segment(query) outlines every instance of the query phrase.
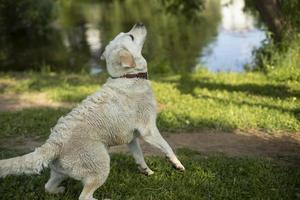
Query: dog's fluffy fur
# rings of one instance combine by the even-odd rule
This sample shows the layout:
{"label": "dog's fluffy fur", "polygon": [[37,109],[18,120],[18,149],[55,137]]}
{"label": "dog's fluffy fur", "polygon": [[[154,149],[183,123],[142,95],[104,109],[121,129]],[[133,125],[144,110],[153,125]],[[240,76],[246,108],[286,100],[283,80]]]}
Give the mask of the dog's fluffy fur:
{"label": "dog's fluffy fur", "polygon": [[[56,125],[51,131],[51,135],[44,145],[38,148],[33,152],[23,156],[8,159],[0,161],[0,177],[4,177],[10,174],[37,174],[45,167],[51,167],[51,176],[45,187],[46,191],[53,193],[62,193],[64,188],[58,185],[68,176],[83,182],[84,187],[79,199],[84,200],[89,200],[93,199],[93,192],[104,183],[109,173],[110,165],[110,159],[107,150],[109,146],[124,144],[128,144],[129,148],[133,155],[141,171],[148,175],[154,173],[145,163],[138,139],[140,137],[149,143],[161,149],[166,155],[177,170],[184,170],[183,166],[177,158],[168,144],[161,136],[156,126],[156,104],[149,80],[134,78],[119,78],[115,79],[109,78],[100,90],[86,98],[79,106],[75,108],[66,116],[59,119]],[[136,24],[128,33],[121,33],[112,40],[106,48],[101,58],[106,59],[108,71],[112,77],[118,77],[127,74],[143,72],[147,72],[147,67],[146,62],[141,53],[142,48],[146,35],[146,29],[144,25],[140,24]]]}

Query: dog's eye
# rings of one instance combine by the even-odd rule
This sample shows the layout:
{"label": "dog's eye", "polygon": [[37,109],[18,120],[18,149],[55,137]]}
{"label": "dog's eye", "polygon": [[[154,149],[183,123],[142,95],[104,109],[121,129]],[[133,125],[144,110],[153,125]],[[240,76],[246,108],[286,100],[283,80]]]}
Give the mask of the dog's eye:
{"label": "dog's eye", "polygon": [[134,36],[131,34],[128,35],[131,37],[132,41],[134,41]]}

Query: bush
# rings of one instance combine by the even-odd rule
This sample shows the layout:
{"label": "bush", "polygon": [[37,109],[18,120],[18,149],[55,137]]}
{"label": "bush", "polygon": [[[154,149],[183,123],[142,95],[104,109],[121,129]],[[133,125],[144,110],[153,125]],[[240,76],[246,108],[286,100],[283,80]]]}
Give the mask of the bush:
{"label": "bush", "polygon": [[12,1],[10,0],[0,0],[0,28],[1,36],[5,35],[16,34],[16,33],[21,34],[29,34],[33,36],[37,34],[40,34],[47,31],[47,25],[52,21],[54,16],[53,13],[54,2],[50,0],[38,0],[40,1],[32,0]]}
{"label": "bush", "polygon": [[299,67],[300,59],[300,33],[290,38],[286,38],[283,42],[279,44],[275,44],[270,40],[263,45],[263,47],[256,51],[256,68],[254,69],[267,73],[268,77],[275,80],[282,81],[300,81],[300,65]]}

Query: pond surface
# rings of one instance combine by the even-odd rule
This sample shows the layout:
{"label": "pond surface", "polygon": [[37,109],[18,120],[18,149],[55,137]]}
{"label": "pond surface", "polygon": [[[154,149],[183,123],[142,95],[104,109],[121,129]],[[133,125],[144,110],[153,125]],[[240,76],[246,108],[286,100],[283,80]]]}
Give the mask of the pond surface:
{"label": "pond surface", "polygon": [[218,28],[218,34],[215,40],[205,47],[201,53],[198,61],[210,70],[215,72],[222,71],[244,71],[246,65],[251,68],[254,58],[253,51],[261,46],[262,42],[266,39],[266,34],[264,30],[257,25],[257,19],[250,13],[245,12],[245,4],[244,0],[221,0],[221,22]]}
{"label": "pond surface", "polygon": [[148,28],[148,34],[143,53],[148,62],[148,66],[151,73],[182,73],[205,67],[212,71],[244,71],[244,64],[250,64],[253,60],[252,51],[261,45],[261,41],[265,39],[265,32],[256,24],[260,24],[251,12],[244,12],[244,0],[195,0],[197,6],[188,3],[170,4],[171,1],[157,0],[142,1],[136,0],[97,0],[76,0],[63,1],[41,0],[37,1],[28,0],[24,1],[13,1],[8,3],[0,8],[0,70],[17,70],[50,68],[54,70],[66,69],[73,71],[87,69],[94,73],[98,73],[104,69],[104,65],[99,59],[102,48],[119,32],[126,32],[138,21],[144,22]]}

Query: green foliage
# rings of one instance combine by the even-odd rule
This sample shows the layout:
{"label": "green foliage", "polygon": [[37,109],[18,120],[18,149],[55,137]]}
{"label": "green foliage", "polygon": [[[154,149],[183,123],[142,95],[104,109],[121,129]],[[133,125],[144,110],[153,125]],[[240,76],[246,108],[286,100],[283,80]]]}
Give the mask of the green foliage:
{"label": "green foliage", "polygon": [[[139,174],[136,166],[132,157],[124,155],[113,155],[112,158],[110,175],[104,185],[95,192],[95,198],[100,199],[108,198],[116,200],[133,199],[142,200],[155,199],[166,200],[189,199],[193,200],[204,199],[214,199],[218,200],[231,199],[278,199],[293,200],[299,198],[300,171],[296,165],[281,165],[273,161],[268,161],[250,158],[230,158],[221,155],[209,156],[204,156],[200,154],[186,150],[179,152],[179,158],[186,167],[187,171],[183,173],[179,173],[172,169],[168,162],[160,157],[147,157],[146,160],[149,165],[156,173],[151,176],[146,176]],[[61,195],[50,195],[44,192],[44,185],[49,177],[49,173],[47,169],[41,176],[10,176],[0,180],[0,187],[1,199],[17,199],[30,200],[35,199],[56,200],[72,200],[77,198],[82,190],[82,186],[80,182],[69,179],[61,184],[66,187],[66,193]],[[20,153],[5,150],[7,151],[1,151],[1,158],[14,156]]]}
{"label": "green foliage", "polygon": [[[256,70],[265,71],[268,75],[268,76],[279,81],[300,81],[300,65],[299,67],[300,59],[300,2],[297,0],[290,0],[286,1],[282,0],[278,0],[282,17],[285,22],[285,30],[282,35],[281,40],[274,43],[271,36],[274,33],[269,33],[269,38],[265,42],[263,46],[255,52],[256,60]],[[253,1],[247,1],[249,7],[253,9]]]}
{"label": "green foliage", "polygon": [[257,50],[256,55],[256,69],[266,72],[268,76],[279,81],[300,81],[300,65],[299,67],[300,59],[300,34],[299,34],[287,39],[283,41],[279,44],[274,44],[270,39],[264,46]]}
{"label": "green foliage", "polygon": [[[54,32],[51,26],[55,18],[55,2],[51,0],[24,0],[18,1],[4,0],[0,0],[0,70],[6,70],[13,69],[17,70],[27,68],[36,69],[44,64],[48,60],[52,60],[47,64],[53,64],[53,61],[56,55],[50,48],[55,45],[56,49],[63,49],[63,47],[58,45],[60,39],[57,32]],[[50,50],[52,54],[49,53]]]}
{"label": "green foliage", "polygon": [[275,51],[272,57],[272,61],[268,63],[271,64],[271,68],[269,71],[268,76],[272,77],[280,81],[300,81],[300,65],[299,67],[300,59],[300,39],[295,39],[292,44],[285,49],[285,51],[281,52]]}
{"label": "green foliage", "polygon": [[[20,70],[29,69],[40,70],[46,65],[51,66],[51,69],[59,69],[63,66],[72,66],[75,72],[74,62],[82,68],[84,68],[87,61],[83,59],[84,55],[83,51],[80,52],[81,56],[77,56],[74,52],[79,49],[69,48],[73,43],[69,42],[69,47],[65,44],[67,38],[63,38],[63,34],[58,31],[58,25],[54,26],[57,15],[56,2],[51,0],[38,0],[40,1],[30,0],[15,1],[5,0],[0,0],[0,70]],[[81,50],[84,50],[85,45],[81,42]],[[84,34],[77,33],[78,38]],[[55,67],[59,62],[60,68]]]}
{"label": "green foliage", "polygon": [[299,32],[300,30],[300,2],[297,0],[279,0],[281,8],[283,14],[285,19],[294,30],[295,32]]}
{"label": "green foliage", "polygon": [[205,5],[205,1],[203,0],[191,0],[187,1],[175,0],[161,0],[162,4],[167,12],[168,12],[175,15],[182,14],[189,20],[197,20],[197,17],[199,17],[200,12],[204,9]]}
{"label": "green foliage", "polygon": [[0,0],[0,32],[2,37],[7,36],[11,36],[11,34],[27,34],[34,37],[40,34],[44,34],[47,31],[49,23],[54,19],[54,14],[53,10],[54,6],[54,2],[50,0],[38,0],[40,1],[30,0],[15,1],[7,0]]}
{"label": "green foliage", "polygon": [[[191,69],[204,46],[213,40],[217,32],[220,19],[220,6],[218,1],[207,1],[203,11],[204,3],[197,5],[203,0],[183,1],[176,1],[176,6],[164,5],[161,0],[142,1],[138,0],[116,0],[110,1],[60,0],[56,1],[46,0],[40,0],[36,3],[32,0],[17,1],[1,0],[3,12],[0,7],[0,29],[9,29],[6,34],[0,34],[0,70],[23,70],[30,69],[39,70],[44,65],[50,66],[52,70],[58,71],[62,70],[77,71],[81,69],[87,69],[91,61],[98,62],[99,51],[91,52],[87,35],[89,31],[101,31],[101,42],[102,48],[119,33],[128,31],[137,21],[142,21],[148,26],[148,36],[143,52],[149,63],[149,68],[154,73],[165,73],[186,71]],[[188,17],[197,12],[197,20],[192,20]],[[23,17],[22,13],[33,13],[34,18],[27,17],[27,14]],[[170,15],[169,9],[176,13]],[[25,35],[23,29],[30,33]],[[16,9],[22,10],[18,14]],[[21,34],[11,34],[12,32]],[[40,36],[36,37],[38,32]]]}

